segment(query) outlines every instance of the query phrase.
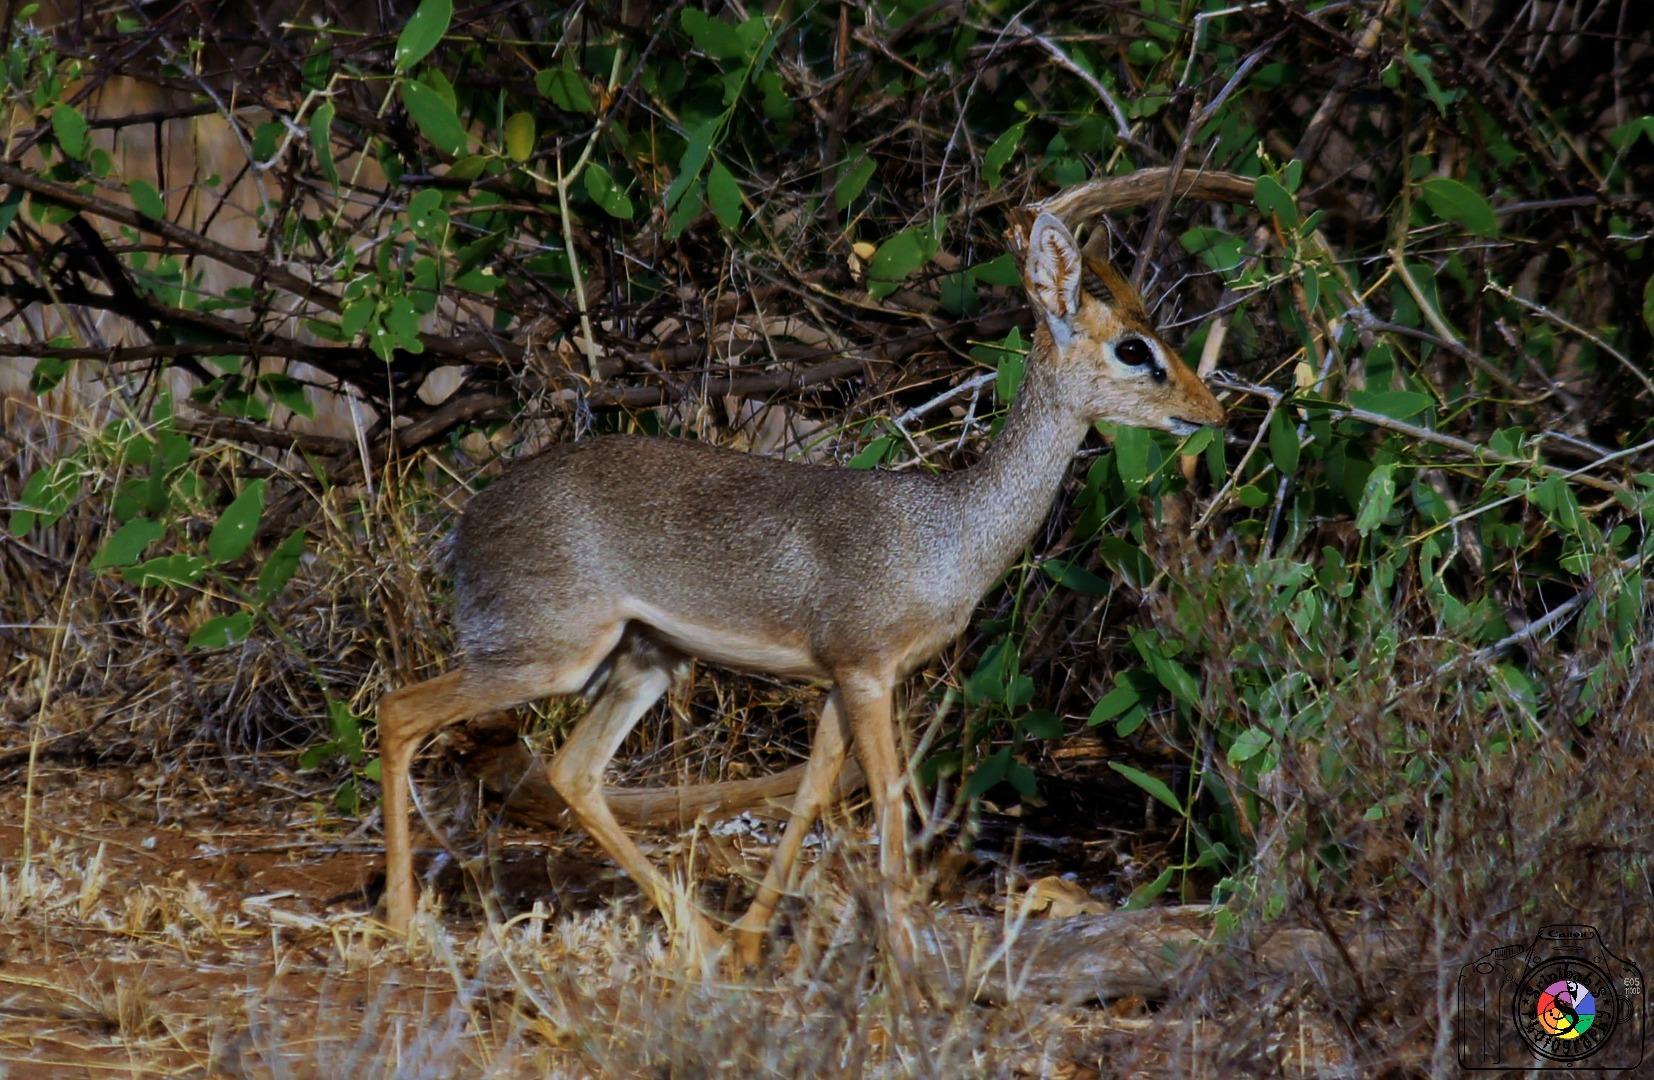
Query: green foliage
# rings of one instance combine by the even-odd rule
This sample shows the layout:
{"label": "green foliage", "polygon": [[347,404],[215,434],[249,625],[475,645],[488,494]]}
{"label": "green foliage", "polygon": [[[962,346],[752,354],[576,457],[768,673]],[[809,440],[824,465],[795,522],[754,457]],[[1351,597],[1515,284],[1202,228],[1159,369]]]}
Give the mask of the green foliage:
{"label": "green foliage", "polygon": [[612,216],[624,220],[631,220],[634,213],[633,203],[602,164],[593,163],[586,169],[584,183],[586,192],[600,208]]}
{"label": "green foliage", "polygon": [[733,176],[721,161],[714,160],[709,171],[707,186],[707,197],[714,214],[725,229],[733,231],[740,225],[742,206],[742,197],[740,189]]}
{"label": "green foliage", "polygon": [[423,60],[437,47],[448,30],[452,17],[452,0],[422,0],[404,26],[397,40],[393,58],[394,67],[399,72],[405,72]]}
{"label": "green foliage", "polygon": [[323,175],[331,185],[338,186],[339,176],[332,149],[332,127],[336,113],[335,105],[329,101],[318,106],[312,116],[309,131],[315,156]]}
{"label": "green foliage", "polygon": [[[1050,64],[994,5],[853,7],[859,30],[839,58],[839,6],[762,9],[695,3],[641,29],[553,6],[522,13],[522,27],[427,0],[389,31],[283,26],[290,114],[234,118],[271,200],[248,199],[257,233],[234,272],[144,226],[203,229],[225,187],[108,154],[107,108],[77,95],[92,62],[32,28],[7,44],[5,79],[31,175],[137,211],[116,221],[11,184],[0,200],[19,302],[76,311],[29,363],[31,393],[50,394],[79,366],[108,381],[123,417],[22,470],[6,494],[8,533],[51,551],[77,550],[101,579],[156,601],[196,656],[281,641],[279,618],[322,515],[373,551],[385,536],[373,499],[419,470],[469,480],[493,467],[470,448],[524,401],[550,432],[670,428],[700,410],[705,377],[768,380],[734,410],[762,404],[852,467],[950,471],[967,466],[1024,385],[1030,339],[1004,211],[1090,177],[1183,159],[1249,179],[1252,198],[1216,211],[1190,197],[1169,200],[1146,279],[1150,301],[1191,364],[1221,332],[1218,366],[1272,395],[1230,391],[1231,429],[1188,438],[1104,424],[1070,473],[1055,520],[988,596],[936,693],[950,713],[919,770],[964,801],[1032,798],[1054,743],[1099,742],[1119,786],[1169,812],[1167,856],[1131,894],[1244,897],[1269,874],[1243,866],[1259,836],[1287,836],[1282,862],[1307,880],[1356,881],[1363,840],[1349,824],[1415,822],[1547,739],[1591,738],[1621,698],[1651,630],[1644,567],[1654,515],[1648,370],[1654,298],[1646,193],[1654,116],[1634,78],[1603,98],[1574,88],[1579,64],[1481,65],[1452,13],[1409,3],[1382,21],[1370,55],[1351,56],[1378,8],[1145,1],[1121,8],[1106,34],[1061,5],[1017,15],[1065,56]],[[341,806],[355,807],[374,765],[330,655],[308,765],[342,764]],[[329,452],[289,451],[277,438],[334,386],[375,414]],[[1431,711],[1496,732],[1472,754],[1446,751],[1419,733]],[[1107,236],[1124,270],[1145,241],[1153,207],[1111,214]],[[786,380],[848,350],[875,358],[840,384]],[[93,223],[125,277],[119,294],[68,223]],[[424,393],[432,369],[465,364],[465,387],[444,410]],[[136,58],[149,31],[136,24],[84,39]],[[900,428],[890,420],[979,374],[982,382]],[[1542,641],[1499,644],[1570,602]],[[363,631],[362,686],[391,667]],[[795,317],[820,332],[806,342],[770,332]],[[259,429],[249,441],[202,433],[230,421]],[[159,385],[190,385],[182,423]],[[1314,798],[1272,806],[1284,776]],[[1342,102],[1327,128],[1308,130],[1322,102]],[[177,55],[146,62],[175,87]],[[582,315],[596,334],[597,370],[588,368]],[[122,337],[103,324],[145,306]],[[1354,731],[1385,749],[1369,761]]]}
{"label": "green foliage", "polygon": [[834,187],[833,200],[834,210],[841,212],[851,206],[865,191],[876,170],[876,163],[863,147],[857,146],[839,163],[837,180]]}
{"label": "green foliage", "polygon": [[882,298],[890,295],[912,274],[934,257],[938,248],[937,231],[934,227],[920,226],[899,231],[879,245],[867,269],[868,291],[874,298]]}
{"label": "green foliage", "polygon": [[76,160],[84,159],[88,151],[88,125],[83,115],[73,106],[65,103],[57,105],[51,112],[51,126],[58,145],[65,155]]}
{"label": "green foliage", "polygon": [[431,144],[448,156],[456,157],[463,153],[468,144],[468,137],[451,101],[439,90],[418,80],[409,79],[401,82],[398,88],[403,103],[422,134]]}
{"label": "green foliage", "polygon": [[508,156],[514,161],[521,163],[529,160],[534,153],[536,130],[536,122],[532,113],[524,111],[512,114],[506,122],[503,135],[503,144]]}
{"label": "green foliage", "polygon": [[1442,218],[1458,223],[1475,235],[1494,236],[1499,232],[1498,221],[1492,209],[1484,198],[1472,188],[1459,181],[1444,177],[1437,177],[1426,181],[1421,188],[1424,199],[1433,211]]}
{"label": "green foliage", "polygon": [[572,113],[591,113],[595,111],[595,106],[583,77],[572,67],[565,66],[541,70],[535,77],[536,86],[558,109]]}
{"label": "green foliage", "polygon": [[164,220],[166,215],[165,204],[158,191],[148,181],[139,179],[129,182],[128,189],[135,209],[146,216],[158,220]]}
{"label": "green foliage", "polygon": [[1144,791],[1168,807],[1176,814],[1181,815],[1185,813],[1183,805],[1167,785],[1159,779],[1129,765],[1119,762],[1109,762],[1109,767],[1129,780]]}

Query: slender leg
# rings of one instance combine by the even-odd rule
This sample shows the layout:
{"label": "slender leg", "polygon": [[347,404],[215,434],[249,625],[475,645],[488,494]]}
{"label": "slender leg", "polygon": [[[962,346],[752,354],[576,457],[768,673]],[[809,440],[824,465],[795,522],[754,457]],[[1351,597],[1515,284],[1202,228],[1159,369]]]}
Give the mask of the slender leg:
{"label": "slender leg", "polygon": [[386,920],[396,933],[406,933],[416,903],[409,826],[409,766],[420,740],[451,724],[488,711],[509,708],[544,695],[577,693],[622,635],[619,623],[590,638],[584,650],[565,663],[541,662],[500,669],[463,666],[438,677],[385,695],[378,705],[378,732],[380,743],[386,853]]}
{"label": "slender leg", "polygon": [[779,899],[790,883],[790,876],[805,837],[815,820],[833,798],[836,780],[846,756],[845,722],[838,692],[834,690],[828,697],[814,734],[811,753],[797,791],[790,818],[767,872],[749,909],[735,927],[735,940],[739,962],[746,967],[756,966],[764,936]]}
{"label": "slender leg", "polygon": [[851,734],[866,777],[875,812],[880,846],[880,869],[891,936],[891,946],[903,960],[911,957],[911,948],[903,926],[908,886],[907,835],[903,791],[906,774],[897,753],[893,729],[891,681],[854,672],[839,676],[837,683],[848,717]]}
{"label": "slender leg", "polygon": [[867,780],[874,807],[880,846],[880,874],[892,884],[903,885],[907,876],[905,808],[903,798],[905,774],[896,750],[892,714],[892,687],[886,682],[862,678],[839,680],[838,687],[848,714],[850,731]]}
{"label": "slender leg", "polygon": [[381,757],[384,829],[386,849],[386,901],[388,925],[397,933],[405,933],[416,904],[409,822],[409,770],[413,753],[422,739],[444,727],[478,713],[512,706],[536,696],[533,688],[517,680],[486,677],[463,667],[427,681],[395,691],[382,698],[377,709]]}
{"label": "slender leg", "polygon": [[[548,770],[548,780],[589,834],[630,875],[653,905],[670,920],[673,914],[670,886],[621,827],[606,801],[601,779],[607,764],[637,722],[671,685],[673,660],[653,645],[637,639],[617,653],[609,683],[599,704],[581,720],[570,737],[556,754]],[[713,940],[717,935],[698,917],[695,929]]]}

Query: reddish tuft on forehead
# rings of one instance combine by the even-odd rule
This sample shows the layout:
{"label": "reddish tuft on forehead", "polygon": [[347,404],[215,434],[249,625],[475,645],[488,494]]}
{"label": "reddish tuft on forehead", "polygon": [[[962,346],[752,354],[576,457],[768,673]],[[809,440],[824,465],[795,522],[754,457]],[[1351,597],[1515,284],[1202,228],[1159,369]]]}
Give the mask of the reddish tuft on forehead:
{"label": "reddish tuft on forehead", "polygon": [[1122,320],[1134,322],[1147,331],[1153,328],[1145,302],[1141,295],[1112,264],[1087,250],[1083,256],[1087,272],[1082,285],[1088,294],[1113,307]]}

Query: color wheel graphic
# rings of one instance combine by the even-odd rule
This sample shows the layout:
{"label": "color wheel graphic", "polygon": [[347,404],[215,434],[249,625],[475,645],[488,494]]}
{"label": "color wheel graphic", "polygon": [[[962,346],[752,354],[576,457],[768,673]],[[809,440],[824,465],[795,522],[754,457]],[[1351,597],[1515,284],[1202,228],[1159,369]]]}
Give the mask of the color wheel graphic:
{"label": "color wheel graphic", "polygon": [[1596,1003],[1594,995],[1584,986],[1572,980],[1560,980],[1551,984],[1539,996],[1536,1009],[1538,1024],[1548,1034],[1564,1040],[1578,1039],[1593,1025],[1596,1015]]}

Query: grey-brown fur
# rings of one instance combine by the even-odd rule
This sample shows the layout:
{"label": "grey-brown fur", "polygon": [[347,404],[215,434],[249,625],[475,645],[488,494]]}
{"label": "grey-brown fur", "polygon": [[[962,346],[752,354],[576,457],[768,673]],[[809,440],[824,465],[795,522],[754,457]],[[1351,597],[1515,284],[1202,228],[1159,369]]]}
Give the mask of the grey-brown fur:
{"label": "grey-brown fur", "polygon": [[1049,368],[1035,364],[994,448],[973,468],[950,474],[853,470],[757,457],[686,440],[611,436],[560,446],[518,465],[471,500],[453,542],[459,636],[469,664],[483,666],[519,664],[568,633],[568,625],[630,596],[710,622],[734,624],[777,638],[802,635],[814,660],[812,673],[825,674],[875,641],[904,642],[918,635],[928,647],[899,666],[906,672],[959,632],[979,597],[1014,559],[1041,522],[1088,424],[1075,403],[1065,402]]}
{"label": "grey-brown fur", "polygon": [[[619,825],[601,790],[601,774],[628,732],[670,685],[679,654],[690,653],[727,666],[833,680],[787,828],[754,902],[736,927],[743,959],[752,960],[810,825],[827,801],[849,745],[857,750],[874,804],[888,904],[899,905],[907,867],[903,777],[890,718],[894,685],[961,631],[974,605],[1038,529],[1090,424],[1100,418],[1185,432],[1223,419],[1222,406],[1153,331],[1119,274],[1103,267],[1112,300],[1083,291],[1082,255],[1061,221],[1043,213],[1028,227],[1024,279],[1038,317],[1026,377],[998,438],[977,465],[954,473],[864,472],[760,458],[675,439],[600,438],[551,451],[514,467],[471,501],[452,544],[464,665],[384,698],[380,708],[390,922],[405,928],[414,908],[407,772],[419,739],[459,719],[546,695],[577,693],[607,667],[603,689],[548,768],[548,781],[589,832],[670,918],[676,892]],[[717,935],[701,915],[685,915],[697,935]]]}

